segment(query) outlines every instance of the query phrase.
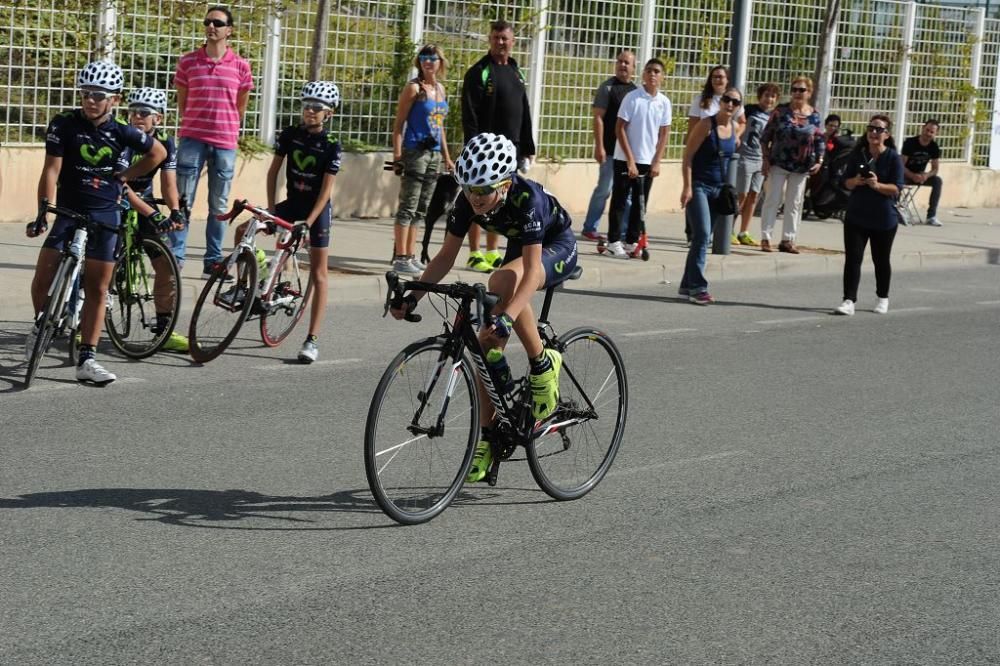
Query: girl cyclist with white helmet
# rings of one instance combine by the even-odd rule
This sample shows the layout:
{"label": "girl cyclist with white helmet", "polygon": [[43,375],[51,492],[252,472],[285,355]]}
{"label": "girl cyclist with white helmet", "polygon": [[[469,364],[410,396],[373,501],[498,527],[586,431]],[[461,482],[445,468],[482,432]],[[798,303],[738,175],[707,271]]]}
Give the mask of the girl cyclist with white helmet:
{"label": "girl cyclist with white helmet", "polygon": [[[524,346],[530,362],[533,416],[542,420],[554,411],[558,401],[561,356],[556,350],[543,348],[530,300],[535,292],[563,281],[573,272],[577,261],[577,247],[569,216],[556,199],[539,184],[517,175],[517,150],[509,138],[484,132],[472,138],[466,145],[456,163],[455,176],[463,191],[448,219],[446,237],[442,247],[418,280],[437,283],[452,269],[467,233],[473,223],[507,238],[507,250],[500,267],[490,275],[488,289],[502,298],[492,314],[493,323],[480,329],[480,342],[484,349],[503,348],[511,332],[515,331]],[[484,479],[492,461],[492,452],[489,444],[494,413],[491,402],[480,383],[481,403],[481,437],[467,481],[476,482]],[[401,308],[391,311],[397,320],[412,310],[422,294],[408,295]]]}
{"label": "girl cyclist with white helmet", "polygon": [[[82,99],[81,107],[58,114],[49,124],[46,134],[46,155],[38,187],[39,215],[27,228],[28,237],[38,236],[48,228],[49,219],[42,200],[56,201],[58,205],[89,216],[101,226],[90,234],[86,243],[83,283],[85,294],[81,325],[81,340],[76,377],[78,381],[105,385],[118,378],[95,361],[95,351],[101,333],[106,297],[114,266],[117,233],[106,228],[120,227],[120,203],[123,183],[147,173],[166,158],[166,149],[142,131],[115,119],[113,111],[119,100],[123,84],[122,70],[110,61],[96,61],[88,64],[78,74],[77,83]],[[74,222],[57,216],[40,252],[30,290],[35,314],[42,309],[61,257],[62,247],[73,239]],[[129,149],[144,155],[121,172],[120,162]],[[27,338],[26,358],[31,354],[37,330],[33,327]]]}

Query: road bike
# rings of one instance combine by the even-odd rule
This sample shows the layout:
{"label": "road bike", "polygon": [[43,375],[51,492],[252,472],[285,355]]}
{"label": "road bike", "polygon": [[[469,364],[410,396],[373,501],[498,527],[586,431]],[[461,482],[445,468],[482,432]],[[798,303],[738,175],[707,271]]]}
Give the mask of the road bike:
{"label": "road bike", "polygon": [[[517,447],[524,446],[531,473],[542,490],[557,500],[575,500],[593,490],[609,470],[622,441],[628,409],[628,384],[622,356],[609,336],[594,327],[575,328],[557,337],[547,319],[555,287],[547,288],[537,327],[545,346],[559,351],[563,358],[558,405],[552,415],[538,422],[533,417],[529,376],[518,379],[509,395],[497,388],[504,385],[487,359],[477,337],[477,328],[491,322],[490,312],[500,299],[482,284],[403,282],[395,272],[388,272],[386,308],[400,306],[405,292],[421,291],[441,296],[444,333],[414,342],[401,351],[387,367],[372,398],[365,428],[365,466],[369,486],[378,505],[387,515],[401,524],[418,524],[436,517],[452,502],[465,482],[479,437],[480,400],[475,380],[480,379],[496,411],[492,464],[485,480],[495,486],[501,462],[510,460]],[[421,316],[410,312],[406,319],[417,322]],[[583,270],[577,268],[568,278],[577,279]]]}
{"label": "road bike", "polygon": [[65,244],[61,252],[61,257],[41,311],[35,315],[34,327],[37,333],[30,353],[24,387],[29,387],[36,373],[42,358],[48,351],[53,339],[65,336],[68,340],[70,362],[75,366],[78,360],[78,348],[76,340],[80,325],[84,301],[83,272],[86,245],[89,234],[104,229],[118,233],[118,227],[102,224],[93,220],[88,216],[63,207],[52,205],[44,198],[42,204],[46,212],[72,220],[74,224],[73,241]]}
{"label": "road bike", "polygon": [[[105,315],[105,328],[112,343],[123,354],[134,359],[146,358],[160,349],[171,336],[177,321],[181,304],[180,272],[171,248],[157,235],[141,229],[138,212],[130,207],[124,214],[121,249],[114,268]],[[165,205],[163,199],[150,199],[145,201],[152,206]]]}
{"label": "road bike", "polygon": [[[231,222],[245,210],[252,215],[239,243],[231,254],[215,266],[195,305],[189,331],[190,352],[193,359],[202,363],[210,361],[220,355],[233,341],[244,323],[250,318],[259,317],[261,339],[267,347],[277,346],[289,335],[301,318],[312,294],[313,284],[308,271],[302,269],[298,251],[306,238],[296,233],[292,224],[245,200],[235,201],[232,210],[216,219]],[[276,249],[268,265],[264,252],[256,248],[255,237],[260,230],[273,235],[279,228],[283,231],[277,236]]]}

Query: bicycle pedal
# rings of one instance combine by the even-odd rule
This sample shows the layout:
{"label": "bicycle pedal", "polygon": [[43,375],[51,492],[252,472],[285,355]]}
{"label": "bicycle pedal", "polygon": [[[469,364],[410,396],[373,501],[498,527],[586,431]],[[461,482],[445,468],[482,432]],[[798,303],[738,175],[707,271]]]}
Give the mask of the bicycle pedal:
{"label": "bicycle pedal", "polygon": [[501,460],[495,459],[492,464],[486,475],[486,480],[489,486],[496,486],[498,478],[498,474],[500,462]]}

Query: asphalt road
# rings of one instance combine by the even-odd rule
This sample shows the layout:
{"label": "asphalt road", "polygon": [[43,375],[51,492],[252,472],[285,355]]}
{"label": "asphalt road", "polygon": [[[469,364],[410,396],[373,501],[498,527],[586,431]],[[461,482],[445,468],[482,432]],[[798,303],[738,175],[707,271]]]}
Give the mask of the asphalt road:
{"label": "asphalt road", "polygon": [[724,285],[715,291],[721,302],[705,309],[677,301],[672,284],[618,293],[564,293],[557,296],[553,320],[562,331],[579,323],[597,324],[615,337],[628,364],[632,405],[625,442],[610,474],[594,492],[577,502],[555,503],[537,489],[524,462],[504,465],[498,487],[469,486],[449,510],[424,527],[396,527],[370,500],[363,468],[363,420],[377,380],[388,361],[406,342],[437,331],[430,315],[417,326],[380,319],[380,306],[338,306],[329,315],[318,362],[309,368],[290,363],[298,345],[264,350],[250,327],[229,353],[202,368],[170,354],[135,363],[104,355],[122,380],[104,389],[79,387],[57,357],[47,360],[31,390],[21,391],[18,361],[26,321],[0,321],[0,664],[145,664],[574,663],[984,664],[1000,662],[1000,444],[1000,360],[1000,267],[896,274],[890,315],[873,315],[872,276],[864,276],[859,313],[850,319],[827,314],[840,301],[839,279],[798,277]]}

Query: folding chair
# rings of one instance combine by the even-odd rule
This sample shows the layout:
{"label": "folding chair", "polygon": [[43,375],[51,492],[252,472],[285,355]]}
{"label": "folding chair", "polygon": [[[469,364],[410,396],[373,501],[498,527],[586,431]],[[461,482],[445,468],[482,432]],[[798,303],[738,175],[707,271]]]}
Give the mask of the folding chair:
{"label": "folding chair", "polygon": [[919,208],[915,198],[917,193],[920,188],[920,184],[905,184],[897,199],[896,206],[902,224],[906,225],[923,224]]}

